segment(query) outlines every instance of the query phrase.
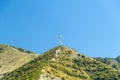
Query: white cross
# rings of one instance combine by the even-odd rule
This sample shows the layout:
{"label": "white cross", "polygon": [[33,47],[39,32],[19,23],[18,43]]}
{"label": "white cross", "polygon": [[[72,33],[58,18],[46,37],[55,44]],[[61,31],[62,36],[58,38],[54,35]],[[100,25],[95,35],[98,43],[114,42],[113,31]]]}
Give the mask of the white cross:
{"label": "white cross", "polygon": [[62,41],[63,37],[61,36],[59,36],[59,44],[62,45]]}

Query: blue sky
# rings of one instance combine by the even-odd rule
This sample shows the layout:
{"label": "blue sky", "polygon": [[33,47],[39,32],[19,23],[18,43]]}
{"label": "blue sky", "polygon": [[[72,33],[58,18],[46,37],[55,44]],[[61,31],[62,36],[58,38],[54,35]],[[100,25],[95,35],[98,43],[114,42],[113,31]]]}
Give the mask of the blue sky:
{"label": "blue sky", "polygon": [[75,49],[81,53],[82,53],[88,56],[95,57],[99,57],[97,56],[104,57],[115,57],[119,55],[120,55],[120,4],[119,6],[120,2],[119,0],[0,0],[0,43],[3,43],[16,46],[19,47],[36,52],[37,53],[42,53],[54,47],[59,45],[58,38],[59,35],[62,35],[64,37],[63,40],[63,45],[68,46]]}

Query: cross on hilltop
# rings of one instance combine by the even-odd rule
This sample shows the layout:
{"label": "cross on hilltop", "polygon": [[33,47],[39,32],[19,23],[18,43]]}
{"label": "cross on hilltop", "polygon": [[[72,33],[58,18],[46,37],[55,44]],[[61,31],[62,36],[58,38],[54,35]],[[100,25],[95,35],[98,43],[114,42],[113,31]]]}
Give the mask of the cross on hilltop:
{"label": "cross on hilltop", "polygon": [[59,36],[59,45],[62,45],[62,41],[63,37],[61,36]]}

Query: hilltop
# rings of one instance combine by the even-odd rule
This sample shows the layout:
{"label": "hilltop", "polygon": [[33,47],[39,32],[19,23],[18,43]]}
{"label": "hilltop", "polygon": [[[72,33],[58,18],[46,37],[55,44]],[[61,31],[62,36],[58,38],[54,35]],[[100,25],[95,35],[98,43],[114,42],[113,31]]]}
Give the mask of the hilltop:
{"label": "hilltop", "polygon": [[18,68],[28,62],[36,57],[37,55],[30,51],[27,51],[21,48],[16,48],[16,47],[3,44],[0,44],[0,75],[2,75],[6,73],[10,72]]}
{"label": "hilltop", "polygon": [[118,80],[120,79],[120,75],[119,71],[97,60],[79,53],[75,50],[64,46],[59,46],[54,48],[40,55],[36,58],[27,63],[14,71],[6,74],[4,76],[1,80]]}

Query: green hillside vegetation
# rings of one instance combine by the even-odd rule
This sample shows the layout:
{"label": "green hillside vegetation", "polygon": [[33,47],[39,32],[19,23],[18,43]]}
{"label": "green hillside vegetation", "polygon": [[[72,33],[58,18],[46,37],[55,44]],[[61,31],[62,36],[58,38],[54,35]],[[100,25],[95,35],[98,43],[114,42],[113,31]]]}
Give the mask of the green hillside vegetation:
{"label": "green hillside vegetation", "polygon": [[14,71],[9,73],[4,74],[4,77],[0,80],[120,80],[120,73],[115,69],[110,66],[107,65],[97,60],[86,56],[78,53],[78,52],[74,50],[64,46],[58,46],[48,51],[43,54],[39,55],[38,57],[22,66]]}
{"label": "green hillside vegetation", "polygon": [[2,75],[6,73],[10,72],[18,68],[28,62],[38,56],[35,54],[32,53],[34,52],[28,52],[24,50],[25,51],[20,51],[20,50],[14,47],[3,44],[0,44],[0,75]]}
{"label": "green hillside vegetation", "polygon": [[20,48],[14,47],[16,46],[10,46],[16,49],[21,52],[33,54],[36,54],[34,52],[27,50]]}
{"label": "green hillside vegetation", "polygon": [[102,57],[95,58],[95,59],[108,65],[118,70],[120,70],[120,56],[119,56],[115,58],[100,58]]}

